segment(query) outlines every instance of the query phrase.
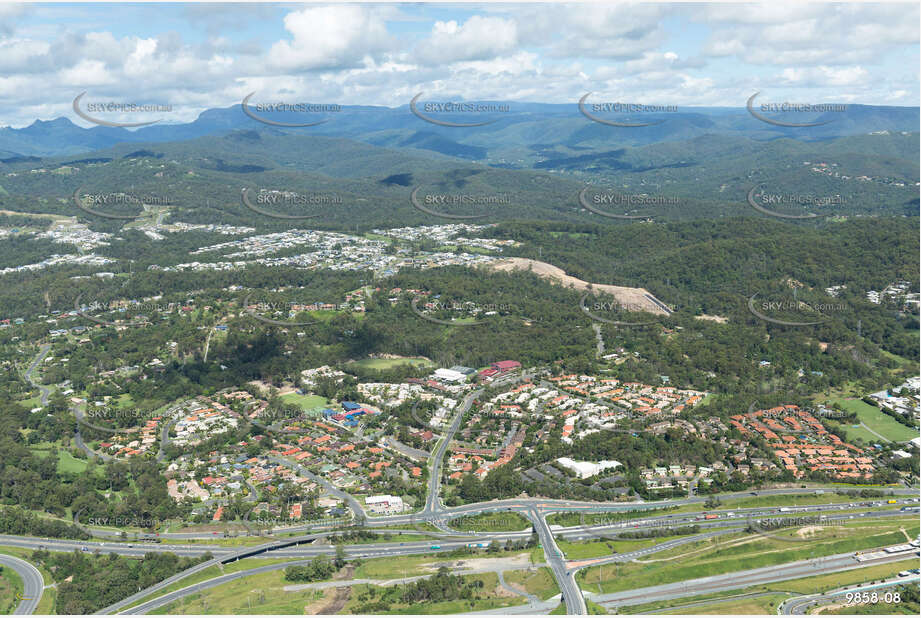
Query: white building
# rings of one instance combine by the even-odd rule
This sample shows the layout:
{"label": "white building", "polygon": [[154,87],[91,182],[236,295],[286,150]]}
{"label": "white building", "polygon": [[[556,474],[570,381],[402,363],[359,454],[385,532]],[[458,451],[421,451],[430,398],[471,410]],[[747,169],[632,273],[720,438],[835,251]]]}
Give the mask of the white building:
{"label": "white building", "polygon": [[580,479],[585,479],[594,476],[607,469],[615,468],[621,466],[621,463],[613,460],[605,460],[595,463],[596,462],[577,461],[565,457],[561,457],[556,460],[559,464],[568,469],[574,471]]}
{"label": "white building", "polygon": [[365,503],[372,512],[377,513],[385,514],[402,513],[404,509],[403,498],[387,495],[379,495],[377,496],[370,496],[365,498]]}
{"label": "white building", "polygon": [[450,369],[440,368],[434,372],[436,379],[447,382],[458,383],[462,383],[466,381],[467,377],[464,373]]}

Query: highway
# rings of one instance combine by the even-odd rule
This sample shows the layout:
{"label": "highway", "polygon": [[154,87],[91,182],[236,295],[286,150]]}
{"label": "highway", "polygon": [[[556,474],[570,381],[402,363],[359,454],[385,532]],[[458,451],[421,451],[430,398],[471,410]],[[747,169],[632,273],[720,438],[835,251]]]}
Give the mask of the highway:
{"label": "highway", "polygon": [[588,613],[586,604],[581,591],[575,580],[574,573],[567,568],[565,557],[558,547],[554,537],[545,519],[546,515],[533,510],[530,513],[530,518],[535,527],[546,557],[547,561],[554,573],[555,578],[562,593],[562,597],[567,609],[567,614],[574,615],[584,615]]}
{"label": "highway", "polygon": [[[270,461],[290,468],[321,485],[327,492],[343,500],[352,512],[354,524],[367,529],[414,524],[419,521],[430,521],[444,534],[424,532],[438,540],[400,542],[398,534],[386,542],[344,546],[348,559],[388,557],[439,552],[468,547],[474,538],[478,543],[527,539],[533,534],[530,528],[512,532],[473,533],[451,530],[450,523],[454,518],[492,512],[518,513],[530,521],[543,547],[546,559],[560,588],[568,614],[588,614],[586,603],[575,577],[580,569],[615,562],[625,562],[711,536],[728,534],[749,528],[753,521],[819,512],[823,523],[867,517],[887,517],[905,515],[897,507],[917,500],[917,490],[902,488],[886,490],[890,496],[910,496],[891,506],[884,500],[855,498],[846,503],[800,507],[754,507],[671,514],[656,509],[704,504],[711,497],[696,495],[674,500],[607,503],[533,498],[496,500],[445,508],[440,495],[442,468],[447,451],[475,399],[484,391],[480,388],[466,395],[429,459],[429,482],[423,509],[417,513],[375,517],[365,512],[361,501],[297,463],[277,456],[267,456]],[[331,555],[336,549],[324,540],[334,522],[320,526],[311,524],[273,529],[280,536],[259,545],[242,547],[213,544],[116,542],[121,530],[85,528],[91,535],[107,540],[79,541],[7,535],[0,535],[0,543],[35,550],[101,552],[140,557],[150,552],[170,552],[190,558],[211,554],[210,559],[104,609],[99,613],[113,613],[176,582],[209,567],[260,554],[302,562],[319,555]],[[873,564],[873,560],[857,563],[851,554],[658,586],[647,589],[603,595],[588,595],[593,601],[610,605],[627,605],[737,587],[813,574],[818,564],[822,570],[841,570]],[[568,562],[558,547],[555,536],[569,540],[618,537],[624,533],[690,525],[700,526],[700,534],[688,535],[646,548],[578,562]],[[547,517],[554,513],[615,514],[631,511],[629,520],[566,527],[548,526]],[[814,495],[816,488],[785,488],[721,494],[721,500],[767,496]],[[214,540],[215,534],[175,532],[141,536],[177,541]],[[33,373],[52,348],[46,343],[25,373],[31,384]],[[216,585],[258,571],[250,570],[200,584]],[[168,425],[161,431],[161,457],[168,441]],[[165,596],[162,605],[182,596],[178,592]],[[41,390],[43,404],[47,401],[49,388],[36,385]],[[504,376],[505,383],[520,380],[522,376]],[[78,427],[75,439],[84,449]],[[154,609],[146,604],[135,611]],[[851,514],[836,511],[857,510]]]}
{"label": "highway", "polygon": [[[665,600],[703,593],[734,589],[741,585],[748,586],[830,572],[840,571],[905,559],[913,552],[903,552],[872,561],[857,562],[851,553],[834,556],[686,581],[618,593],[600,594],[585,593],[590,599],[603,605],[632,605],[660,600]],[[133,614],[145,613],[189,595],[246,576],[282,569],[293,564],[304,564],[304,558],[279,564],[261,566],[232,574],[224,575],[155,598],[139,606],[123,612]],[[586,613],[584,599],[574,579],[575,572],[586,566],[594,566],[602,562],[594,561],[590,564],[566,565],[552,540],[549,545],[544,545],[546,556],[555,558],[548,564],[559,578],[564,573],[561,581],[572,583],[562,588],[564,602],[568,596],[567,613]],[[407,543],[405,547],[394,544],[348,548],[347,558],[370,558],[417,554],[425,549],[415,544]],[[644,550],[620,555],[624,560],[669,549],[677,545],[675,541],[669,541]],[[133,596],[132,602],[156,592],[166,586],[157,585]],[[465,546],[466,542],[441,544],[439,552]],[[317,548],[317,553],[331,553],[332,547]],[[728,530],[715,532],[721,535],[732,531]],[[273,556],[281,556],[282,552],[273,552]],[[699,536],[681,542],[700,539]],[[483,613],[502,613],[491,610]]]}
{"label": "highway", "polygon": [[13,570],[19,575],[23,582],[23,590],[20,602],[12,614],[25,615],[34,613],[42,597],[44,586],[44,581],[42,575],[35,566],[19,558],[4,554],[0,554],[0,565]]}
{"label": "highway", "polygon": [[890,555],[874,560],[858,562],[852,553],[841,554],[742,571],[736,571],[723,574],[619,592],[600,594],[585,593],[589,599],[606,607],[615,607],[681,598],[714,592],[732,590],[774,582],[826,574],[877,565],[906,559],[916,555],[916,550]]}
{"label": "highway", "polygon": [[[224,558],[262,546],[275,557],[310,557],[323,553],[332,553],[335,546],[320,542],[331,533],[327,531],[267,540],[265,544],[245,546],[226,546],[214,544],[192,544],[109,541],[83,541],[0,534],[0,544],[34,550],[39,549],[68,552],[77,551],[112,553],[126,556],[141,557],[149,552],[158,553],[170,552],[181,556],[194,557],[209,553],[218,558]],[[530,528],[521,531],[511,532],[439,534],[407,530],[403,531],[412,534],[427,534],[435,538],[431,541],[401,541],[397,531],[387,531],[394,535],[391,541],[364,545],[346,546],[347,550],[375,551],[379,549],[384,556],[389,550],[419,553],[430,551],[431,543],[436,542],[443,548],[463,547],[475,539],[479,542],[527,540],[532,534]],[[722,521],[699,522],[704,532],[697,535],[689,535],[655,546],[657,551],[709,536],[743,530],[748,521],[729,518]],[[552,534],[571,541],[588,540],[600,536],[602,529],[588,526],[555,530]],[[547,536],[551,531],[546,524],[546,514],[532,509],[527,514],[543,543],[542,530]],[[610,561],[623,561],[651,553],[648,548],[604,558]],[[871,512],[868,517],[892,517],[906,514],[897,510]],[[845,521],[858,517],[850,514],[831,514],[825,521]],[[653,530],[662,527],[653,522],[641,524],[638,529],[630,526],[629,531]],[[604,532],[613,538],[613,532]]]}

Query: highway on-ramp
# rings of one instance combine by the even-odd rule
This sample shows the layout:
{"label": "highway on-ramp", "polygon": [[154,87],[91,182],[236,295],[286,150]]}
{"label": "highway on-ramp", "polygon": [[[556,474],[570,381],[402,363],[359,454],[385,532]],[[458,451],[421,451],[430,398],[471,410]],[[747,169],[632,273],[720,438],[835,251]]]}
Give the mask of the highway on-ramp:
{"label": "highway on-ramp", "polygon": [[4,554],[0,554],[0,564],[15,571],[23,581],[23,590],[20,602],[12,614],[25,615],[34,613],[43,594],[44,580],[41,574],[35,566],[19,558]]}

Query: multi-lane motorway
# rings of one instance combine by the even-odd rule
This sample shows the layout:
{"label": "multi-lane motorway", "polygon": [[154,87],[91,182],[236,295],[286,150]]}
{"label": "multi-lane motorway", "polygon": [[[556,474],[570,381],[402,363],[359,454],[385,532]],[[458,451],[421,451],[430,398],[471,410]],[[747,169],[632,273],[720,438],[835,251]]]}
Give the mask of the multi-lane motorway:
{"label": "multi-lane motorway", "polygon": [[[436,541],[392,542],[346,546],[347,558],[373,558],[448,551],[469,546],[471,541],[484,542],[526,539],[536,532],[558,584],[568,614],[587,614],[586,602],[574,576],[580,569],[610,562],[623,562],[709,536],[733,533],[751,525],[754,520],[818,512],[827,522],[866,517],[887,517],[900,515],[899,506],[917,501],[917,490],[904,488],[888,490],[893,496],[913,496],[898,500],[896,505],[873,502],[874,510],[865,510],[868,502],[802,507],[759,507],[709,513],[711,519],[703,520],[703,512],[675,514],[656,512],[657,508],[702,505],[708,498],[694,495],[681,499],[656,502],[608,503],[542,499],[507,499],[447,508],[440,500],[441,470],[447,450],[462,422],[481,389],[466,395],[429,459],[429,484],[424,507],[419,513],[370,518],[357,499],[295,463],[272,456],[270,460],[297,470],[346,502],[356,524],[366,528],[391,527],[429,521],[442,532],[429,533]],[[100,611],[112,614],[199,571],[246,557],[265,553],[274,558],[291,558],[294,562],[332,553],[334,548],[323,539],[330,533],[317,526],[276,527],[274,534],[285,535],[259,546],[235,547],[213,544],[183,544],[178,541],[205,540],[216,537],[200,533],[160,533],[160,539],[178,543],[117,542],[118,530],[85,528],[91,535],[107,541],[76,541],[0,535],[0,544],[34,549],[111,553],[139,557],[149,552],[169,552],[190,557],[211,553],[212,558]],[[809,561],[716,577],[609,595],[589,595],[592,600],[606,605],[620,605],[719,590],[721,586],[802,576],[816,561]],[[632,531],[691,525],[701,526],[701,534],[689,535],[639,550],[581,562],[567,562],[554,537],[577,540],[619,535],[628,529]],[[517,513],[531,522],[531,528],[515,532],[468,533],[452,530],[449,525],[454,518],[491,512]],[[600,514],[632,511],[633,520],[566,527],[548,525],[547,516],[554,513]],[[814,494],[816,489],[790,488],[723,494],[720,499]],[[853,556],[822,559],[826,571],[853,567]],[[28,587],[38,585],[37,598],[41,595],[42,575],[21,559],[15,570],[31,568]],[[199,588],[194,587],[158,598],[156,608]],[[45,345],[26,372],[28,379],[51,348]],[[30,613],[35,608],[24,601],[17,610]],[[155,607],[147,604],[131,609],[137,614]],[[251,570],[234,574],[229,580],[262,571]],[[225,580],[220,578],[197,585],[218,585]],[[43,402],[48,394],[42,390]]]}
{"label": "multi-lane motorway", "polygon": [[840,554],[760,568],[735,572],[631,590],[604,594],[586,593],[591,600],[605,607],[612,607],[643,604],[653,602],[737,589],[769,583],[867,567],[906,559],[916,555],[916,550],[890,554],[875,560],[860,562],[856,561],[853,553]]}
{"label": "multi-lane motorway", "polygon": [[[652,549],[646,549],[581,563],[567,563],[553,538],[554,534],[573,540],[616,534],[616,529],[645,530],[694,522],[706,529],[703,535],[726,534],[737,531],[753,517],[784,516],[798,512],[838,511],[858,507],[859,503],[795,508],[778,515],[777,509],[748,509],[722,514],[721,520],[699,521],[693,512],[679,516],[661,515],[640,520],[597,526],[577,526],[551,531],[545,517],[558,508],[552,501],[510,501],[507,508],[524,513],[533,524],[561,589],[569,613],[585,613],[585,602],[573,576],[579,569],[611,561],[624,561],[700,538],[693,535],[661,544]],[[106,609],[108,613],[114,612],[141,598],[148,596],[193,573],[212,565],[266,552],[274,558],[308,559],[321,554],[330,555],[334,548],[323,541],[324,532],[284,538],[261,546],[241,548],[202,544],[156,544],[103,541],[79,541],[0,535],[0,544],[53,551],[94,551],[140,557],[149,552],[167,551],[190,557],[210,552],[214,558]],[[345,547],[348,558],[372,558],[438,552],[467,547],[473,538],[466,535],[439,538],[435,546],[429,541],[393,542]],[[832,512],[826,515],[828,521],[848,520],[859,517],[887,517],[905,514],[895,506],[884,510],[868,510],[860,512]],[[532,535],[530,529],[517,532],[478,533],[472,536],[480,542],[520,540]],[[612,598],[599,600],[607,603],[626,600]],[[850,568],[855,568],[864,563],[854,563],[851,556]],[[731,577],[729,583],[736,584],[740,581]],[[679,592],[687,592],[690,588],[679,588]],[[778,569],[768,569],[775,575]],[[834,565],[824,563],[824,568]]]}

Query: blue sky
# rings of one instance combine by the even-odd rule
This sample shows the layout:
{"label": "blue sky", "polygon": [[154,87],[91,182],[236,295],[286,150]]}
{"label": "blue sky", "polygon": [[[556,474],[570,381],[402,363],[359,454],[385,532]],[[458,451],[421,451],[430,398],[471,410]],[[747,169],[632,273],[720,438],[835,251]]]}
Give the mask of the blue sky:
{"label": "blue sky", "polygon": [[[764,101],[827,102],[899,105],[919,105],[918,3],[811,3],[730,4],[594,3],[566,4],[400,3],[348,4],[234,4],[148,3],[0,4],[0,126],[22,126],[63,116],[87,127],[70,109],[75,95],[87,90],[87,101],[172,104],[167,122],[191,121],[204,109],[234,105],[250,92],[258,91],[260,100],[400,106],[422,90],[428,100],[497,100],[575,103],[585,92],[593,91],[592,101],[619,101],[678,106],[742,106],[750,94],[760,90]],[[147,118],[128,112],[112,120],[130,121]]]}

